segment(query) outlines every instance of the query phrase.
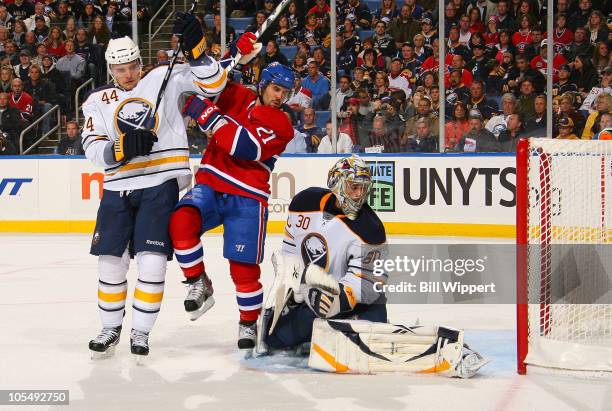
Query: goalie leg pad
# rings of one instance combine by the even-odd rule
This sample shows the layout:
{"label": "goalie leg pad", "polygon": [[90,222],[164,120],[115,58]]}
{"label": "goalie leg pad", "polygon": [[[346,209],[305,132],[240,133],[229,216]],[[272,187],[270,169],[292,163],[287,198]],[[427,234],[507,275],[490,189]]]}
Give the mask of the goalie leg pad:
{"label": "goalie leg pad", "polygon": [[365,321],[329,320],[315,319],[313,329],[309,366],[323,371],[345,373],[405,372],[422,373],[436,373],[452,377],[457,376],[468,378],[474,375],[476,371],[486,363],[481,364],[474,370],[473,366],[469,367],[472,372],[466,372],[462,367],[464,356],[463,331],[442,327],[410,327]]}

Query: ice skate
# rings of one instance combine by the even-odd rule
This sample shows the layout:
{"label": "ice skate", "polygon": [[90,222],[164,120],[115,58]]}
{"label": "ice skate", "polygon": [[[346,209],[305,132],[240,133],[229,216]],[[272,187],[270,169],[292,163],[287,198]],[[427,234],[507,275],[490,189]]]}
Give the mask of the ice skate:
{"label": "ice skate", "polygon": [[213,306],[215,302],[213,296],[213,291],[212,282],[204,272],[200,276],[193,279],[189,279],[183,282],[188,285],[188,292],[184,302],[184,306],[192,321],[196,320]]}
{"label": "ice skate", "polygon": [[255,322],[247,323],[239,322],[238,344],[238,348],[252,350],[255,346],[257,335],[257,326]]}
{"label": "ice skate", "polygon": [[141,364],[148,355],[149,351],[148,339],[149,333],[133,329],[131,330],[130,339],[131,351],[137,364]]}
{"label": "ice skate", "polygon": [[98,336],[97,336],[89,342],[89,348],[92,353],[91,359],[95,360],[102,359],[110,357],[114,355],[116,345],[119,343],[122,326],[114,327],[103,328]]}

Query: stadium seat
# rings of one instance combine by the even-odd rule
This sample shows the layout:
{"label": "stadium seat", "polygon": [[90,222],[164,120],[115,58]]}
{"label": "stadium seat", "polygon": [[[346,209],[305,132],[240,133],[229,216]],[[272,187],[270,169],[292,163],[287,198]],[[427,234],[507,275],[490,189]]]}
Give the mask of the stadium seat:
{"label": "stadium seat", "polygon": [[372,30],[357,30],[357,33],[359,37],[361,40],[362,41],[367,38],[371,37],[374,35],[374,31]]}
{"label": "stadium seat", "polygon": [[296,54],[298,49],[297,46],[280,46],[279,48],[281,53],[286,57],[289,62],[292,62]]}
{"label": "stadium seat", "polygon": [[253,22],[253,18],[251,17],[247,17],[245,18],[230,18],[228,22],[235,30],[237,34],[241,34],[245,32],[246,28]]}
{"label": "stadium seat", "polygon": [[316,111],[315,114],[315,121],[316,125],[320,128],[325,129],[326,122],[330,119],[331,115],[331,111]]}

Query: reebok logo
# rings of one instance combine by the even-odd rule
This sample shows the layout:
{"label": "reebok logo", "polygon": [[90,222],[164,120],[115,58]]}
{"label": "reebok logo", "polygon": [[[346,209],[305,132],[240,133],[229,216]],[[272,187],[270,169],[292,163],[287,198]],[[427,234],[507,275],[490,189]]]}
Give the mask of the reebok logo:
{"label": "reebok logo", "polygon": [[160,241],[146,240],[146,244],[151,245],[153,245],[163,247],[165,246],[165,243]]}

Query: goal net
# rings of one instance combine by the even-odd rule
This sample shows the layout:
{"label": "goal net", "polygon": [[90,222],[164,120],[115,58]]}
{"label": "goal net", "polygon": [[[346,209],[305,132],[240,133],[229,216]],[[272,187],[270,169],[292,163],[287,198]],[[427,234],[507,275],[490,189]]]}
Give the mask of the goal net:
{"label": "goal net", "polygon": [[525,373],[528,366],[533,366],[585,371],[612,371],[612,214],[612,142],[544,139],[521,140],[517,150],[517,331],[519,373]]}

